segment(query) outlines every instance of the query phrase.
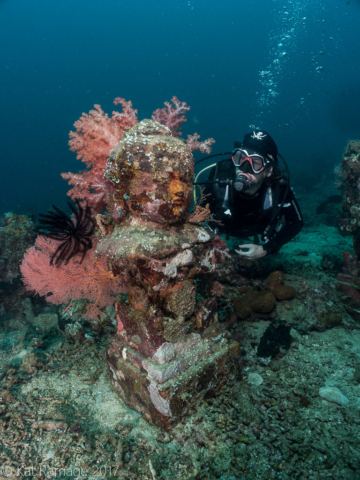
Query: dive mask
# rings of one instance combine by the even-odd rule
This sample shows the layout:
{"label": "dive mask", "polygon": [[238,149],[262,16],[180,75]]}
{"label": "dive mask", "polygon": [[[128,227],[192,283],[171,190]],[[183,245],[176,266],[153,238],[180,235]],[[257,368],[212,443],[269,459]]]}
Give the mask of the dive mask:
{"label": "dive mask", "polygon": [[[237,148],[234,152],[231,158],[235,166],[239,168],[243,166],[244,171],[249,169],[247,168],[244,169],[244,167],[249,167],[250,166],[253,173],[256,174],[260,174],[270,162],[262,156],[255,153],[251,153],[244,149]],[[246,173],[250,173],[249,171]]]}

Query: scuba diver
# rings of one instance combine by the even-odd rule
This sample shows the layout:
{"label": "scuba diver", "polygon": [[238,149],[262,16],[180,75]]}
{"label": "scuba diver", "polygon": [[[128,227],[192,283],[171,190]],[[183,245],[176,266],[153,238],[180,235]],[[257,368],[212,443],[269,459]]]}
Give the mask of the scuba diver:
{"label": "scuba diver", "polygon": [[[194,185],[205,186],[204,192],[210,205],[212,217],[217,223],[209,221],[210,226],[217,232],[243,239],[253,237],[253,241],[240,245],[236,251],[242,258],[253,260],[259,259],[268,254],[275,254],[288,242],[301,231],[303,224],[301,210],[289,185],[289,170],[274,141],[266,131],[254,131],[245,135],[243,142],[235,142],[233,151],[214,155],[201,159],[197,164],[209,158],[221,155],[232,156],[205,168],[197,174]],[[206,182],[196,182],[201,174],[210,169],[210,172]],[[278,157],[280,157],[286,169],[287,177],[282,173],[279,164]],[[264,243],[260,244],[259,235]]]}

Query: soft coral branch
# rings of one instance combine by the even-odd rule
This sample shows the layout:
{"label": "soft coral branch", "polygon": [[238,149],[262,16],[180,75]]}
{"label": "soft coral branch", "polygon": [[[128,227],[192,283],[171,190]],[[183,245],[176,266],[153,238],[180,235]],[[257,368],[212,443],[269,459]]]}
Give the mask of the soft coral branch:
{"label": "soft coral branch", "polygon": [[68,180],[70,185],[75,185],[67,194],[75,201],[75,198],[86,199],[95,212],[101,212],[106,204],[106,190],[104,184],[103,173],[106,166],[107,157],[111,151],[121,139],[125,128],[133,126],[138,122],[137,115],[137,110],[132,109],[132,103],[119,97],[114,100],[115,105],[121,104],[123,109],[122,113],[114,111],[110,118],[97,104],[88,114],[84,113],[74,124],[76,131],[70,131],[70,150],[77,153],[77,159],[80,159],[90,169],[76,174],[70,172],[61,174],[63,178]]}
{"label": "soft coral branch", "polygon": [[190,106],[187,106],[186,102],[180,102],[176,96],[173,96],[171,100],[172,104],[169,102],[164,102],[165,107],[161,109],[158,109],[153,112],[152,119],[168,127],[171,131],[173,136],[179,137],[181,134],[181,124],[187,121],[186,116],[186,111],[190,110]]}
{"label": "soft coral branch", "polygon": [[[190,110],[190,107],[184,102],[180,102],[175,95],[171,100],[172,104],[169,102],[164,102],[165,108],[155,110],[152,116],[152,119],[168,127],[171,131],[173,136],[180,137],[181,133],[181,124],[187,121],[186,116],[186,112]],[[203,153],[211,153],[211,145],[216,142],[213,138],[209,138],[203,141],[199,142],[200,135],[194,133],[193,135],[189,135],[186,142],[191,151],[199,150]]]}
{"label": "soft coral branch", "polygon": [[193,151],[195,150],[199,150],[203,153],[211,154],[211,145],[216,142],[213,138],[209,138],[203,141],[199,142],[200,135],[196,133],[192,134],[194,135],[188,135],[186,143],[189,148]]}

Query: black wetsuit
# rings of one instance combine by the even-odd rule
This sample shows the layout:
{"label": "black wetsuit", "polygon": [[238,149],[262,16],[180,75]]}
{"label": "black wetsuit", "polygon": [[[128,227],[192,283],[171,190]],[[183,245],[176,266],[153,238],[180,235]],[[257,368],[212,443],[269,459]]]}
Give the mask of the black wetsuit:
{"label": "black wetsuit", "polygon": [[[208,199],[214,219],[221,221],[221,225],[212,222],[211,226],[218,229],[222,233],[241,238],[256,237],[251,243],[257,243],[259,234],[264,242],[263,247],[267,253],[273,254],[278,252],[281,248],[301,231],[303,224],[302,214],[293,192],[287,185],[285,180],[279,180],[277,185],[269,186],[264,184],[255,195],[250,197],[243,194],[236,193],[229,186],[228,191],[229,200],[227,207],[224,207],[224,199],[226,192],[226,186],[216,186],[217,190],[215,195],[211,185],[205,189],[205,193],[210,193]],[[208,181],[213,181],[218,178],[234,178],[233,169],[231,165],[225,177],[219,170],[215,173],[211,170]],[[282,207],[274,219],[274,215],[283,201]],[[231,176],[229,177],[229,171],[231,171]],[[225,160],[223,166],[226,166]]]}

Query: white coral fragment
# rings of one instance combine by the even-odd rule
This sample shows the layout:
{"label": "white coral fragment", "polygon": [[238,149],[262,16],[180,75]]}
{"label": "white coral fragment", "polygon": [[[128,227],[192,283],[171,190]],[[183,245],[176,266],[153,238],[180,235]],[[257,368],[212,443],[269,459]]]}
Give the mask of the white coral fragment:
{"label": "white coral fragment", "polygon": [[348,398],[336,387],[322,387],[320,388],[319,389],[319,395],[324,399],[331,402],[338,404],[342,406],[348,406],[349,402]]}

